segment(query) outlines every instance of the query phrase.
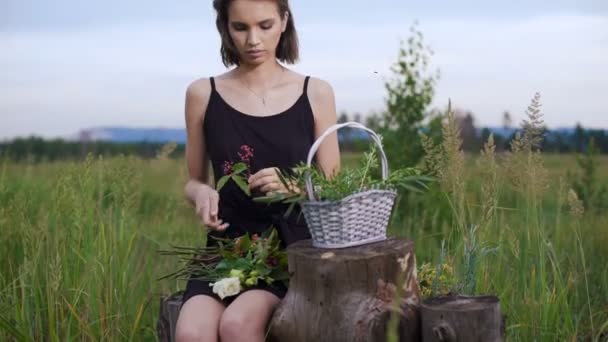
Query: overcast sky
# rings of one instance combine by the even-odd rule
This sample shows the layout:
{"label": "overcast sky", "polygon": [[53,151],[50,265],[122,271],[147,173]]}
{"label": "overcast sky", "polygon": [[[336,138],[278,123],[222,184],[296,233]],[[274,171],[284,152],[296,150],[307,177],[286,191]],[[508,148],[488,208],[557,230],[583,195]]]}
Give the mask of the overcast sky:
{"label": "overcast sky", "polygon": [[[506,1],[470,0],[465,1],[345,0],[292,0],[291,5],[300,35],[301,62],[293,67],[296,71],[325,79],[334,86],[338,110],[365,113],[382,110],[385,96],[384,80],[390,77],[390,65],[396,60],[400,38],[407,38],[410,25],[417,20],[427,42],[435,52],[432,62],[441,72],[433,107],[444,107],[450,98],[454,106],[474,112],[477,125],[501,125],[501,112],[509,109],[516,123],[522,119],[525,108],[536,91],[541,93],[545,120],[549,127],[573,126],[577,121],[587,127],[608,127],[608,0],[571,1],[549,0]],[[99,126],[184,127],[183,104],[185,89],[192,79],[225,72],[218,53],[220,43],[214,22],[215,17],[210,0],[147,1],[1,0],[0,8],[0,139],[33,134],[49,137],[74,135],[79,129]]]}

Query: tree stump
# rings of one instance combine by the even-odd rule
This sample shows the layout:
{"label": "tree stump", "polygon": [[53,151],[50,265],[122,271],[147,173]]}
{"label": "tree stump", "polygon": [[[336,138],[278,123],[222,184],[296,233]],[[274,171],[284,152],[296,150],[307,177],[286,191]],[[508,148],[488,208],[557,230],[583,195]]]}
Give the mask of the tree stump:
{"label": "tree stump", "polygon": [[163,296],[160,300],[160,309],[159,318],[157,322],[157,332],[159,341],[168,342],[175,342],[175,329],[182,302],[182,293],[181,291],[168,296]]}
{"label": "tree stump", "polygon": [[[290,284],[287,294],[275,311],[270,324],[270,336],[273,341],[305,342],[312,341],[382,341],[386,341],[388,323],[394,311],[398,318],[398,328],[397,333],[400,341],[419,341],[419,319],[417,307],[419,303],[420,293],[416,276],[416,265],[413,242],[391,237],[384,241],[365,245],[341,249],[320,249],[312,247],[311,240],[304,240],[293,244],[287,250],[289,262]],[[403,284],[399,302],[395,301],[396,284]]]}
{"label": "tree stump", "polygon": [[468,342],[485,341],[493,342],[498,341],[504,341],[505,335],[505,322],[500,310],[499,299],[494,296],[449,296],[432,298],[423,302],[420,311],[422,323],[422,342],[449,342],[464,341]]}

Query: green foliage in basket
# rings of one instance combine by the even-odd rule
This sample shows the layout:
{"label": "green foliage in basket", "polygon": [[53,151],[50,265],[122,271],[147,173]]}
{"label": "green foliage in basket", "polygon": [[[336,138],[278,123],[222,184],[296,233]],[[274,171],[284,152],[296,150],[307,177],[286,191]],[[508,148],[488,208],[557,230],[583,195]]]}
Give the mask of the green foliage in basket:
{"label": "green foliage in basket", "polygon": [[391,171],[387,179],[372,177],[373,173],[379,166],[377,146],[372,146],[369,152],[365,152],[359,167],[344,169],[328,179],[322,170],[315,166],[311,166],[301,163],[287,172],[278,171],[279,177],[285,188],[290,189],[290,193],[271,193],[262,197],[256,197],[253,201],[264,203],[282,202],[291,204],[285,214],[287,217],[296,203],[304,202],[309,200],[306,190],[306,175],[310,173],[316,199],[323,201],[338,201],[352,194],[372,189],[420,192],[428,187],[426,183],[430,182],[433,178],[422,174],[421,169],[410,167]]}

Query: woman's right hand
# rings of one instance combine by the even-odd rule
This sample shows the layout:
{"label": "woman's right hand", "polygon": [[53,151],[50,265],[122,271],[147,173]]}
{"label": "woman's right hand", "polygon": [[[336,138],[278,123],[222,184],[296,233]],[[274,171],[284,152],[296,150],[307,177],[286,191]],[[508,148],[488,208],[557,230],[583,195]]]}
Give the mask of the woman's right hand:
{"label": "woman's right hand", "polygon": [[195,196],[195,201],[196,215],[200,218],[202,223],[206,226],[208,230],[223,231],[229,226],[229,223],[224,223],[218,216],[219,193],[214,189],[208,185],[204,184],[198,184]]}

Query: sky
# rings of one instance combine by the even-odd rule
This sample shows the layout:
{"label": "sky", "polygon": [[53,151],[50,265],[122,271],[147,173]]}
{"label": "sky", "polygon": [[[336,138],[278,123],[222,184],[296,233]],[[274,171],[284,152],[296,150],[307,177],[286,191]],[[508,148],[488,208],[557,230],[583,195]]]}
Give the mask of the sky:
{"label": "sky", "polygon": [[[412,24],[417,21],[426,43],[433,49],[432,68],[441,71],[432,108],[445,108],[450,100],[453,106],[473,113],[478,126],[502,125],[502,113],[509,110],[516,124],[524,118],[526,108],[535,92],[540,92],[545,123],[550,127],[566,127],[580,123],[585,127],[608,128],[608,0],[453,1],[359,0],[291,0],[291,6],[300,38],[301,62],[291,67],[298,72],[327,80],[333,87],[338,111],[366,114],[383,110],[386,93],[383,83],[391,77],[391,65],[396,61],[400,40],[407,38]],[[20,136],[71,137],[84,128],[106,126],[184,128],[184,90],[192,80],[225,72],[219,53],[220,41],[215,26],[215,15],[210,0],[147,1],[1,0],[0,8],[0,140]]]}

